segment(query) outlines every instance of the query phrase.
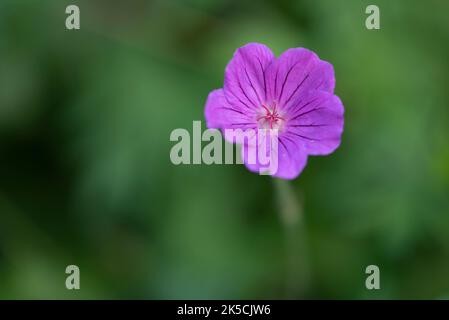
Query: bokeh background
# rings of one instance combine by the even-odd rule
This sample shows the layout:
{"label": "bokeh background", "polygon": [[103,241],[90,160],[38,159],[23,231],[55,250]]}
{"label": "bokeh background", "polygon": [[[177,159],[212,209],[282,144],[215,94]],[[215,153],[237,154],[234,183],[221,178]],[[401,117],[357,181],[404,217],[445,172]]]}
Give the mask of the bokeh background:
{"label": "bokeh background", "polygon": [[[295,298],[358,299],[397,298],[438,299],[449,298],[449,1],[272,0],[268,1],[191,0],[119,1],[0,0],[0,298],[55,298],[222,299]],[[192,128],[192,120],[203,120],[204,101],[211,90],[222,86],[224,68],[236,48],[250,42],[263,42],[278,54],[291,47],[308,47],[335,66],[337,82],[336,92],[345,104],[345,130],[341,147],[329,157],[311,157],[303,175],[286,185],[249,172],[241,165],[204,165],[176,166],[170,163],[170,132],[176,128]],[[65,7],[76,3],[81,9],[81,31],[68,31],[65,27]],[[381,7],[381,30],[370,31],[365,28],[365,7],[371,3]],[[65,288],[65,267],[76,263],[81,271],[81,290],[71,292]],[[370,291],[365,288],[365,267],[371,264],[380,266],[382,290]],[[289,200],[303,220],[287,232],[280,211]]]}

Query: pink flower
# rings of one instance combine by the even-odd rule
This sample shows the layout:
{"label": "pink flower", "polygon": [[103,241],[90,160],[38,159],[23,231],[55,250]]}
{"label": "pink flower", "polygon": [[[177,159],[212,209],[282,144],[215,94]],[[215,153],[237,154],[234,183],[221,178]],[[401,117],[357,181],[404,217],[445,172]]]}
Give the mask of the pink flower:
{"label": "pink flower", "polygon": [[[211,92],[208,97],[205,109],[207,128],[252,130],[277,129],[278,155],[278,166],[276,172],[270,173],[274,176],[285,179],[295,179],[305,167],[308,155],[326,155],[332,153],[340,144],[343,127],[343,116],[344,110],[341,100],[334,94],[335,80],[333,67],[330,63],[320,60],[316,54],[304,48],[295,48],[285,51],[279,58],[275,57],[269,48],[262,44],[250,43],[236,50],[225,71],[224,87]],[[260,163],[251,164],[244,158],[245,164],[250,171],[259,172]],[[243,153],[248,152],[249,144],[242,143]]]}

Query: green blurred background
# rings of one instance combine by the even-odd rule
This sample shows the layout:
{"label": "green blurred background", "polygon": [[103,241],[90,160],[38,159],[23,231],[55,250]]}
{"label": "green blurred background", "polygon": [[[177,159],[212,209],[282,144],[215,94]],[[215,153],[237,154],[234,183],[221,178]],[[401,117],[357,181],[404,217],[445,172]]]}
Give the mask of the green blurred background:
{"label": "green blurred background", "polygon": [[[449,298],[449,1],[332,1],[161,0],[157,1],[57,0],[0,0],[0,298],[137,298],[142,299],[251,298],[342,298],[357,299],[382,298]],[[203,120],[204,103],[209,91],[222,86],[224,68],[236,48],[250,42],[262,42],[278,54],[291,47],[308,47],[335,66],[337,83],[336,91],[345,105],[345,129],[341,147],[329,157],[311,157],[303,174],[290,184],[290,191],[304,217],[303,226],[295,228],[289,241],[279,215],[282,201],[271,178],[250,173],[242,165],[207,165],[175,166],[170,162],[170,132],[177,127],[191,129],[193,120]],[[371,3],[381,7],[381,30],[370,31],[365,28],[365,7]],[[71,292],[65,288],[65,267],[76,263],[81,271],[81,290]],[[380,266],[382,290],[370,291],[365,288],[365,267],[371,264]],[[81,12],[81,30],[65,30],[65,7],[77,3]]]}

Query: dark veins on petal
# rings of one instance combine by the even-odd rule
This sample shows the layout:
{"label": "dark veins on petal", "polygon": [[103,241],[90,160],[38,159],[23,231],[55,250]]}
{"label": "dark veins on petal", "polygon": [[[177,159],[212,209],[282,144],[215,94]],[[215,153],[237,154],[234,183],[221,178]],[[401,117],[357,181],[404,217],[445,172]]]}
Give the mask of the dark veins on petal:
{"label": "dark veins on petal", "polygon": [[283,136],[279,138],[279,140],[284,139],[288,140],[289,141],[294,145],[298,147],[299,147],[295,140],[294,140],[289,137],[285,135],[283,135]]}
{"label": "dark veins on petal", "polygon": [[286,83],[291,72],[301,61],[296,62],[293,66],[291,66],[287,73],[282,86],[281,91],[279,98],[279,101],[281,101],[283,95],[283,91]]}
{"label": "dark veins on petal", "polygon": [[285,134],[291,134],[307,140],[314,141],[320,141],[320,139],[317,139],[302,135],[295,132],[290,131]]}
{"label": "dark veins on petal", "polygon": [[[232,96],[234,97],[248,109],[249,111],[254,112],[254,110],[244,102],[231,91],[229,91]],[[225,93],[225,98],[227,102],[231,105],[233,104],[231,103]]]}
{"label": "dark veins on petal", "polygon": [[295,117],[290,119],[290,121],[296,120],[296,119],[300,118],[305,115],[318,110],[325,109],[324,107],[317,107],[319,108],[315,108],[300,114],[295,116]]}
{"label": "dark veins on petal", "polygon": [[[278,139],[280,144],[283,146],[287,153],[287,154],[290,159],[292,158],[288,148],[286,146],[282,139],[282,138],[280,138]],[[282,137],[284,138],[286,137]]]}
{"label": "dark veins on petal", "polygon": [[228,107],[220,107],[218,108],[223,109],[233,111],[235,112],[243,115],[246,116],[246,114],[236,109]]}
{"label": "dark veins on petal", "polygon": [[263,76],[263,80],[264,94],[265,95],[264,99],[266,99],[267,94],[266,90],[266,86],[265,71],[263,67],[262,63],[257,55],[256,58],[258,60],[261,70]]}
{"label": "dark veins on petal", "polygon": [[252,89],[256,95],[258,99],[260,104],[262,104],[262,101],[253,84],[249,76],[246,68],[246,64],[245,63],[244,68],[245,74],[249,82]]}
{"label": "dark veins on petal", "polygon": [[287,105],[290,100],[297,91],[302,85],[309,76],[309,74],[307,74],[295,89],[289,97],[284,104],[285,105]]}
{"label": "dark veins on petal", "polygon": [[244,89],[243,91],[242,85],[241,85],[239,77],[237,75],[236,79],[237,78],[238,85],[241,91],[244,95],[250,104],[254,106],[254,102],[250,100],[245,91]]}
{"label": "dark veins on petal", "polygon": [[240,122],[242,123],[235,122],[237,123],[232,123],[229,125],[234,126],[251,126],[251,128],[254,127],[256,127],[255,123],[251,122]]}
{"label": "dark veins on petal", "polygon": [[330,126],[330,124],[301,124],[297,125],[289,125],[286,127],[323,127]]}
{"label": "dark veins on petal", "polygon": [[[294,118],[290,118],[290,120],[294,120],[295,119],[299,116],[302,116],[297,114],[306,107],[320,99],[320,97],[318,97],[316,98],[311,100],[306,103],[296,110],[294,112],[292,116]],[[318,103],[317,105],[312,108],[315,108],[320,104]],[[302,101],[301,99],[299,103],[303,102]]]}

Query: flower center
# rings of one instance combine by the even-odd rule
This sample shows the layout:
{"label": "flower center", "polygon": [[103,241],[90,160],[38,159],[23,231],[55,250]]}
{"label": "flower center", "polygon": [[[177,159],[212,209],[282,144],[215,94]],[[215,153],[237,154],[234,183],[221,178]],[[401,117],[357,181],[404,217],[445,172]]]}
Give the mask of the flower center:
{"label": "flower center", "polygon": [[264,113],[260,116],[256,118],[261,128],[268,129],[280,129],[282,123],[286,120],[282,117],[281,117],[276,109],[275,103],[273,108],[270,108],[264,105],[262,105],[262,107],[264,109]]}

